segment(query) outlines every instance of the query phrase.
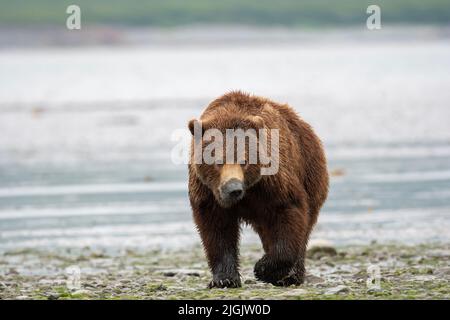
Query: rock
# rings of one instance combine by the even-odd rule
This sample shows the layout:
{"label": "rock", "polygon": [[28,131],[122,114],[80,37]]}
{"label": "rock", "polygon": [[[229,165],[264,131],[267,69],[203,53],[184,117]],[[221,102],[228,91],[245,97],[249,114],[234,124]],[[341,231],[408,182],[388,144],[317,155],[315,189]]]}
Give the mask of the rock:
{"label": "rock", "polygon": [[367,293],[375,293],[380,292],[382,291],[380,287],[373,287],[368,289],[367,288]]}
{"label": "rock", "polygon": [[348,287],[344,285],[340,285],[329,289],[324,293],[328,295],[343,293],[348,293],[350,291]]}
{"label": "rock", "polygon": [[164,270],[159,273],[167,277],[172,277],[178,275],[182,275],[191,276],[200,277],[203,272],[199,270],[193,269],[173,269],[169,270]]}
{"label": "rock", "polygon": [[331,267],[335,267],[335,264],[329,261],[326,261],[325,263],[326,265]]}
{"label": "rock", "polygon": [[46,111],[45,108],[41,107],[33,107],[31,111],[33,116],[36,117],[40,116],[40,115]]}
{"label": "rock", "polygon": [[449,257],[450,255],[450,250],[446,249],[433,249],[428,252],[428,255],[431,257],[440,258]]}
{"label": "rock", "polygon": [[437,278],[436,276],[430,275],[417,275],[419,276],[414,276],[414,278],[412,278],[416,281],[423,282],[431,281],[435,281]]}
{"label": "rock", "polygon": [[256,280],[252,279],[246,279],[244,282],[244,284],[256,284],[257,283]]}
{"label": "rock", "polygon": [[55,300],[59,299],[59,295],[55,293],[51,293],[53,294],[49,294],[47,297],[48,300]]}
{"label": "rock", "polygon": [[102,258],[106,258],[107,256],[104,252],[98,251],[94,251],[92,252],[91,252],[89,257],[95,259]]}
{"label": "rock", "polygon": [[330,170],[330,172],[329,173],[331,177],[337,177],[344,176],[346,174],[345,169],[341,168],[337,168]]}
{"label": "rock", "polygon": [[10,268],[7,273],[9,275],[17,275],[20,273],[14,268]]}
{"label": "rock", "polygon": [[284,292],[276,296],[300,296],[308,293],[308,291],[304,289],[293,289],[286,292]]}
{"label": "rock", "polygon": [[[167,291],[168,289],[165,285],[161,284],[148,284],[147,287],[148,291],[152,292],[161,291]],[[181,287],[180,287],[181,289],[183,288]]]}
{"label": "rock", "polygon": [[435,276],[449,276],[450,274],[450,267],[443,267],[445,268],[438,269],[438,270],[433,273],[437,275]]}
{"label": "rock", "polygon": [[72,295],[90,295],[91,293],[91,291],[83,289],[79,289],[79,290],[74,291],[73,290]]}
{"label": "rock", "polygon": [[308,246],[307,255],[308,258],[317,259],[319,259],[325,256],[335,256],[337,255],[337,251],[331,242],[324,240],[314,240],[316,241],[311,241],[310,245]]}
{"label": "rock", "polygon": [[359,270],[359,271],[353,274],[352,278],[356,280],[366,280],[368,276],[367,271],[365,270]]}
{"label": "rock", "polygon": [[313,285],[325,282],[325,279],[310,274],[305,276],[305,283]]}

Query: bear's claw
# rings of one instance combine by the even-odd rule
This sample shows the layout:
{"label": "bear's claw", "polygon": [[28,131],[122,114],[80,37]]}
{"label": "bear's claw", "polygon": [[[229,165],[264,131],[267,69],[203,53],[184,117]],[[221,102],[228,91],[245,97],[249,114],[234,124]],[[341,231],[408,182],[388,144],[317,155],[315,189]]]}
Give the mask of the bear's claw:
{"label": "bear's claw", "polygon": [[241,282],[239,277],[235,279],[233,279],[227,278],[218,280],[220,279],[214,280],[216,279],[211,280],[208,286],[209,289],[216,288],[236,288],[241,287]]}
{"label": "bear's claw", "polygon": [[284,278],[273,283],[272,284],[276,286],[282,286],[287,287],[293,285],[301,285],[303,282],[298,276],[294,274],[290,274]]}

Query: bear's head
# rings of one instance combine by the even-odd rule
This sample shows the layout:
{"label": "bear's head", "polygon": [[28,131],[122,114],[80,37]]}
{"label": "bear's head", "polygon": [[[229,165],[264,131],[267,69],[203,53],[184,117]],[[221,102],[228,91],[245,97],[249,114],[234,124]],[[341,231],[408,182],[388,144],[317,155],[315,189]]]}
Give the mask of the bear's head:
{"label": "bear's head", "polygon": [[264,120],[259,116],[245,116],[234,115],[230,117],[229,113],[226,117],[215,116],[211,117],[205,117],[200,120],[193,119],[189,122],[188,127],[192,134],[191,157],[191,163],[194,173],[202,183],[210,189],[219,205],[225,208],[231,207],[239,203],[246,195],[247,191],[262,179],[261,170],[262,166],[258,152],[259,140],[264,129]]}

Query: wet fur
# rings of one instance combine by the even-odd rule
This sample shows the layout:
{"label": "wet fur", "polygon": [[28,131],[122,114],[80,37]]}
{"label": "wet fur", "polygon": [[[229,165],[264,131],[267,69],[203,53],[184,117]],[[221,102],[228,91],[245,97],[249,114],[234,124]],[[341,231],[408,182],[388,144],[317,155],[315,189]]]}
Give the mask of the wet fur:
{"label": "wet fur", "polygon": [[259,176],[259,165],[252,165],[246,170],[244,179],[250,187],[241,201],[229,208],[221,207],[213,192],[216,185],[220,183],[220,175],[213,166],[189,164],[189,196],[195,223],[200,234],[213,278],[209,287],[237,287],[241,285],[239,270],[239,240],[241,223],[248,223],[260,236],[265,253],[255,266],[254,272],[257,279],[276,285],[298,285],[303,283],[305,270],[305,252],[309,236],[328,193],[328,176],[325,157],[321,142],[308,124],[301,120],[292,108],[285,104],[280,104],[261,97],[251,96],[241,92],[231,92],[211,102],[200,118],[208,127],[221,129],[239,127],[246,128],[250,125],[246,120],[250,116],[260,116],[266,128],[276,128],[280,130],[280,166],[277,174],[270,176]]}

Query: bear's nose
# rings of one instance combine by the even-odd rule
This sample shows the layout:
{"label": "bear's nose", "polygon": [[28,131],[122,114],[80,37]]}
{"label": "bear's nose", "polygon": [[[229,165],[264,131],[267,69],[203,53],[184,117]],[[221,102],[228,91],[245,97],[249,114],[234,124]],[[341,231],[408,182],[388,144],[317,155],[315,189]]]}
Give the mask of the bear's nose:
{"label": "bear's nose", "polygon": [[244,191],[243,187],[243,183],[240,180],[236,179],[231,179],[222,186],[221,189],[222,196],[227,199],[233,200],[237,200],[241,198],[243,195]]}

